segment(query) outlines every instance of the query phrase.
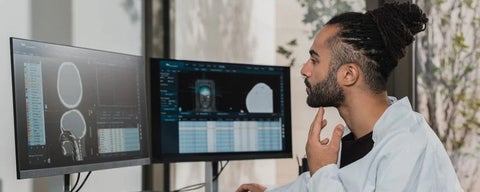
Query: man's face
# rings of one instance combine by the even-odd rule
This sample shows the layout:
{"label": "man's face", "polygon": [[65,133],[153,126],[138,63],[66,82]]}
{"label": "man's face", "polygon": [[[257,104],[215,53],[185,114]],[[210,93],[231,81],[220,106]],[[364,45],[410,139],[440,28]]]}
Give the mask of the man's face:
{"label": "man's face", "polygon": [[331,106],[336,107],[340,106],[344,99],[344,93],[337,81],[336,71],[331,70],[331,51],[327,44],[327,40],[338,32],[338,28],[331,26],[326,26],[318,33],[310,49],[310,58],[304,65],[301,71],[302,75],[305,76],[305,82],[307,89],[308,96],[307,99],[307,104],[312,107],[318,107],[322,106],[327,107]]}
{"label": "man's face", "polygon": [[203,109],[209,109],[211,106],[211,92],[210,88],[209,88],[205,86],[201,86],[199,90],[199,97],[200,107]]}
{"label": "man's face", "polygon": [[311,107],[318,107],[322,106],[327,107],[337,107],[341,105],[344,99],[344,93],[343,91],[337,82],[335,73],[332,70],[332,73],[329,73],[325,80],[319,82],[313,85],[309,84],[308,79],[305,79],[305,83],[310,92],[307,98],[307,104]]}

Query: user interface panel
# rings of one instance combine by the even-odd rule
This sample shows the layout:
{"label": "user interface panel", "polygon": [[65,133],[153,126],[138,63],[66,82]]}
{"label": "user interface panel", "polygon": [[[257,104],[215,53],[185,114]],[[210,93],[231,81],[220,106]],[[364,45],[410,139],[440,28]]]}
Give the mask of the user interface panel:
{"label": "user interface panel", "polygon": [[175,161],[229,159],[241,159],[270,158],[291,156],[291,142],[289,68],[285,67],[209,62],[170,60],[153,60],[152,66],[158,73],[152,76],[152,84],[158,85],[151,90],[157,94],[152,99],[154,111],[152,117],[154,122],[152,128],[153,150],[157,157],[166,161]]}

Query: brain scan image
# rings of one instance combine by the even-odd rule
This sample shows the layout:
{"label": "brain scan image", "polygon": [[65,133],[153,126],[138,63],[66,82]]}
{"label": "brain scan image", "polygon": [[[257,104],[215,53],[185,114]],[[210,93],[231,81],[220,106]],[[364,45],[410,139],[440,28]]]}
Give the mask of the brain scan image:
{"label": "brain scan image", "polygon": [[249,113],[273,113],[273,92],[272,90],[267,84],[263,83],[257,83],[249,92],[247,95],[246,100],[246,106]]}
{"label": "brain scan image", "polygon": [[64,106],[70,109],[77,107],[81,101],[83,92],[82,85],[81,77],[78,69],[74,63],[70,62],[63,62],[60,66],[58,70],[57,83],[57,87],[58,95],[61,101]]}
{"label": "brain scan image", "polygon": [[66,155],[74,155],[74,159],[78,161],[83,160],[84,152],[83,147],[82,140],[86,133],[86,125],[85,120],[82,114],[79,110],[74,109],[66,112],[62,116],[60,121],[61,129],[61,133],[62,131],[61,137],[62,147],[64,151],[63,154]]}
{"label": "brain scan image", "polygon": [[60,143],[62,147],[62,154],[65,156],[71,156],[73,160],[80,161],[84,159],[85,153],[83,144],[84,140],[83,139],[86,133],[86,123],[84,117],[80,111],[76,109],[82,100],[83,91],[80,73],[75,64],[71,62],[63,62],[58,69],[57,84],[57,90],[60,101],[66,108],[71,109],[62,114],[60,121],[60,127],[61,131],[60,136]]}
{"label": "brain scan image", "polygon": [[203,86],[199,88],[199,99],[200,107],[204,109],[210,108],[211,104],[210,100],[212,99],[212,91],[209,87],[205,86]]}
{"label": "brain scan image", "polygon": [[195,102],[196,110],[196,111],[205,112],[211,112],[216,111],[215,98],[215,84],[212,80],[198,79],[200,80],[196,80],[195,85],[196,95],[195,93],[196,99],[196,104]]}

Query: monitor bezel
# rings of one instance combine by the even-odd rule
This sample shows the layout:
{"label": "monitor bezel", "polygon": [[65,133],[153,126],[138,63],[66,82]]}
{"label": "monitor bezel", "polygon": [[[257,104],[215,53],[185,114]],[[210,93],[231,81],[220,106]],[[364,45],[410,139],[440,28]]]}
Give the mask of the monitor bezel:
{"label": "monitor bezel", "polygon": [[[150,77],[151,125],[151,150],[152,158],[151,163],[192,162],[234,160],[274,159],[285,158],[292,158],[292,133],[291,110],[290,66],[267,65],[240,63],[234,63],[211,61],[200,61],[156,58],[150,58]],[[287,113],[285,116],[285,148],[281,151],[244,152],[221,152],[209,153],[163,154],[161,147],[162,144],[160,140],[161,136],[160,107],[161,107],[159,99],[159,93],[160,87],[158,80],[160,71],[160,61],[168,61],[187,62],[209,64],[239,65],[246,66],[263,66],[272,67],[283,70],[285,81],[285,94],[285,112]]]}
{"label": "monitor bezel", "polygon": [[[146,165],[151,163],[150,135],[150,125],[148,117],[148,108],[147,101],[148,97],[147,92],[147,80],[144,76],[147,74],[145,60],[143,56],[134,55],[115,52],[88,48],[61,44],[14,37],[10,37],[10,57],[11,69],[12,91],[13,104],[15,143],[16,169],[17,179],[22,179],[43,177],[69,174],[82,172],[134,166]],[[144,72],[143,73],[144,78],[142,78],[144,87],[143,92],[145,98],[143,102],[144,107],[143,111],[144,117],[144,124],[143,128],[146,135],[143,139],[145,139],[144,147],[145,155],[140,155],[143,157],[119,160],[111,160],[103,162],[88,163],[84,163],[72,165],[33,169],[21,169],[21,156],[22,144],[19,138],[22,131],[19,126],[19,122],[25,119],[25,114],[20,112],[17,108],[22,106],[18,106],[19,98],[23,98],[23,96],[18,96],[16,90],[24,86],[16,84],[16,77],[14,53],[14,41],[24,41],[43,44],[50,46],[54,46],[65,47],[84,50],[106,53],[106,54],[119,55],[131,57],[135,57],[140,63],[139,69]],[[24,126],[23,129],[27,129]]]}

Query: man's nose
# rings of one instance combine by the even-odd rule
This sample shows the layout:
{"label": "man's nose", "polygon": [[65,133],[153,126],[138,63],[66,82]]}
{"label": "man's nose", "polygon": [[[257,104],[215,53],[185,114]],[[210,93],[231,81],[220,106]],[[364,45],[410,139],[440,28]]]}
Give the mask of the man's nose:
{"label": "man's nose", "polygon": [[311,76],[311,72],[309,71],[311,71],[308,61],[303,65],[303,66],[300,72],[301,72],[301,75],[305,77],[309,77]]}

